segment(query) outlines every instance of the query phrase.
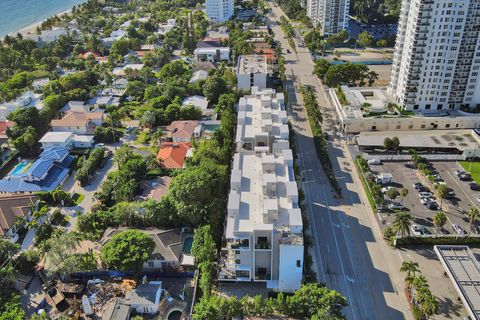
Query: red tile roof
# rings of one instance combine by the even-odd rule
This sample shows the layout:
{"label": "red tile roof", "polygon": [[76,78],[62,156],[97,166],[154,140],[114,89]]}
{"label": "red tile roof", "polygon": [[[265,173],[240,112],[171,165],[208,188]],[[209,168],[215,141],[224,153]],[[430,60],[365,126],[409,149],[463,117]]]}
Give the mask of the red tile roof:
{"label": "red tile roof", "polygon": [[182,168],[184,164],[185,158],[188,151],[191,147],[191,143],[179,143],[165,142],[167,143],[162,143],[161,147],[157,155],[157,159],[162,160],[162,164],[165,168],[170,169],[175,169]]}
{"label": "red tile roof", "polygon": [[0,121],[0,136],[4,136],[6,135],[6,131],[8,127],[11,127],[15,125],[15,123],[11,121]]}
{"label": "red tile roof", "polygon": [[192,138],[194,130],[198,123],[198,121],[174,121],[167,127],[167,131],[170,132],[172,138],[183,139],[188,139]]}

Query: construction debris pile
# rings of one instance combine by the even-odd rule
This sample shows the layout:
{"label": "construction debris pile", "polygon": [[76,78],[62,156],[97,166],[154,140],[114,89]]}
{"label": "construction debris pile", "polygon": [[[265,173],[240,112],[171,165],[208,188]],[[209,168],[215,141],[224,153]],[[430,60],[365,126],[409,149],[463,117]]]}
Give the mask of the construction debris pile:
{"label": "construction debris pile", "polygon": [[[124,298],[127,293],[135,288],[136,282],[132,280],[125,279],[120,282],[104,282],[101,280],[94,280],[88,281],[87,286],[85,293],[88,300],[82,299],[84,301],[83,306],[84,311],[85,315],[89,316],[93,314],[100,318],[102,317],[105,310],[105,306],[112,300],[116,298]],[[89,305],[89,306],[84,305],[87,300]],[[91,309],[92,314],[89,314]]]}

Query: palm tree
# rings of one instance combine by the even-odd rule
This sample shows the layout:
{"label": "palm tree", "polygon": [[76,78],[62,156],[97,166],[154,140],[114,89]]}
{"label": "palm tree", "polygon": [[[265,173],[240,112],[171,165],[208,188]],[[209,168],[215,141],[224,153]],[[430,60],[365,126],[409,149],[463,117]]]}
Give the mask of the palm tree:
{"label": "palm tree", "polygon": [[431,316],[437,313],[439,307],[439,303],[435,296],[434,296],[430,293],[431,294],[427,294],[420,305],[420,309],[422,313],[426,316],[427,319]]}
{"label": "palm tree", "polygon": [[469,234],[470,234],[472,230],[475,223],[479,217],[480,216],[480,212],[478,208],[477,207],[473,207],[465,214],[468,216],[470,224],[470,230]]}
{"label": "palm tree", "polygon": [[[419,296],[420,300],[422,300],[422,297],[421,292],[424,290],[430,288],[426,279],[423,275],[419,275],[419,276],[414,278],[412,283],[415,290],[415,295]],[[414,300],[417,301],[417,299]]]}
{"label": "palm tree", "polygon": [[164,134],[162,130],[161,129],[157,129],[157,130],[151,133],[150,136],[150,143],[153,145],[155,145],[159,143]]}
{"label": "palm tree", "polygon": [[417,262],[411,261],[404,261],[400,269],[401,272],[405,272],[407,274],[406,275],[405,279],[410,278],[415,278],[417,272],[419,272],[419,265]]}
{"label": "palm tree", "polygon": [[406,235],[410,235],[410,229],[412,216],[407,212],[401,212],[396,215],[396,218],[392,225],[393,229],[393,231],[398,235],[399,233],[402,237],[402,239]]}
{"label": "palm tree", "polygon": [[401,272],[406,272],[405,281],[408,285],[408,291],[411,292],[411,288],[414,278],[415,280],[416,273],[420,271],[419,266],[417,262],[409,261],[404,261],[400,269]]}
{"label": "palm tree", "polygon": [[444,226],[447,221],[447,217],[445,213],[442,211],[438,211],[433,217],[433,221],[436,227],[436,236],[437,236],[440,229]]}

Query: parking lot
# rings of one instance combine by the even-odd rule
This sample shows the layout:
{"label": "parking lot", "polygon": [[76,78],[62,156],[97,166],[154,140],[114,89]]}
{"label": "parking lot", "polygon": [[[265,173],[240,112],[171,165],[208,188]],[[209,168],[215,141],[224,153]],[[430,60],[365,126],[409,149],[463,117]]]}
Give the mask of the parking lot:
{"label": "parking lot", "polygon": [[[401,202],[410,213],[414,221],[412,223],[418,225],[420,228],[425,227],[423,230],[426,234],[430,233],[435,234],[436,231],[433,222],[433,216],[439,210],[431,210],[425,205],[421,203],[421,198],[418,191],[414,187],[414,183],[421,183],[433,192],[433,187],[427,181],[420,172],[416,172],[410,162],[385,162],[380,165],[370,165],[371,170],[376,173],[389,173],[393,176],[393,180],[389,185],[395,187],[400,192],[402,188],[408,188],[408,194],[403,200],[401,196],[396,197],[396,201]],[[431,162],[432,166],[431,170],[441,176],[445,183],[456,195],[450,199],[442,200],[434,198],[434,200],[437,204],[442,205],[447,216],[448,221],[442,231],[442,233],[449,234],[455,234],[452,225],[457,223],[466,233],[470,232],[470,225],[467,217],[465,214],[472,206],[476,206],[480,203],[476,200],[480,196],[480,192],[470,190],[469,185],[470,181],[462,181],[456,176],[455,171],[462,169],[460,165],[455,162]],[[395,220],[395,213],[380,213],[382,219],[387,226]]]}

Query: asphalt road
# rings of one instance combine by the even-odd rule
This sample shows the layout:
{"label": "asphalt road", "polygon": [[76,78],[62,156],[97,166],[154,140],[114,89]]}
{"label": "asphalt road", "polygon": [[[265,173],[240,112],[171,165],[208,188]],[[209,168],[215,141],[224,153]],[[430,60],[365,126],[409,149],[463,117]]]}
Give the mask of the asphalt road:
{"label": "asphalt road", "polygon": [[319,281],[341,292],[348,300],[349,306],[343,310],[348,319],[412,319],[404,293],[403,275],[399,273],[402,257],[383,241],[380,229],[371,211],[366,210],[366,202],[363,194],[359,195],[358,185],[360,184],[344,141],[340,136],[329,142],[330,155],[336,175],[343,191],[343,199],[338,199],[329,184],[316,153],[310,128],[308,124],[299,88],[304,85],[312,85],[317,89],[318,100],[324,119],[323,126],[325,131],[332,133],[337,122],[333,107],[329,104],[324,87],[318,79],[312,75],[313,65],[308,49],[297,47],[296,54],[289,46],[283,32],[278,24],[278,19],[284,14],[279,7],[274,6],[270,3],[272,10],[268,17],[276,38],[286,52],[288,47],[291,52],[286,54],[286,67],[289,108],[289,116],[296,134],[299,161],[304,181],[302,187],[305,193],[310,223],[310,231],[313,241],[312,254]]}

